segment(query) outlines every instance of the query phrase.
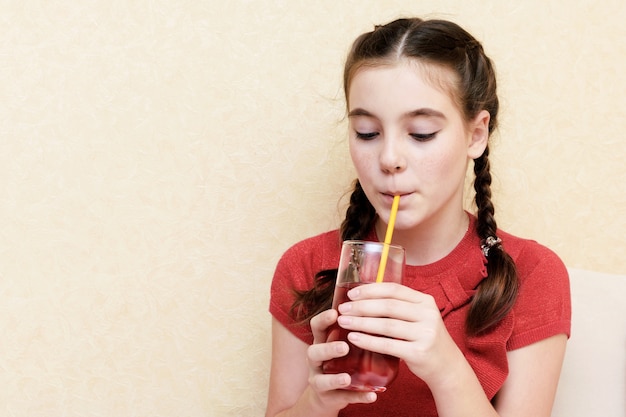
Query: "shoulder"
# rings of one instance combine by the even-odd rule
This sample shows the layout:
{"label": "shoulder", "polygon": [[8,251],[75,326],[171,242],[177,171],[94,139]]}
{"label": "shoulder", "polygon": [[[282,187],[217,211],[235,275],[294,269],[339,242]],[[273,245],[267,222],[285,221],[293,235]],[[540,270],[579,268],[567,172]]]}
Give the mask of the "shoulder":
{"label": "shoulder", "polygon": [[329,257],[338,254],[342,244],[339,232],[338,230],[333,230],[321,234],[304,239],[292,245],[282,256],[279,263],[301,262],[306,260],[322,262]]}
{"label": "shoulder", "polygon": [[566,267],[558,255],[552,250],[534,240],[518,237],[505,232],[500,232],[499,234],[503,241],[503,245],[508,254],[512,257],[515,262],[520,280],[524,281],[527,277],[539,274],[548,274],[556,279],[563,279],[567,280],[568,275]]}
{"label": "shoulder", "polygon": [[567,269],[560,257],[553,251],[547,247],[533,240],[520,238],[506,233],[500,233],[504,248],[515,261],[519,282],[519,291],[517,300],[513,308],[513,314],[515,318],[515,327],[508,344],[509,351],[518,348],[560,333],[564,333],[569,336],[571,325],[571,303],[569,277]]}
{"label": "shoulder", "polygon": [[297,291],[306,291],[313,287],[316,274],[323,270],[337,268],[340,254],[341,242],[339,231],[335,230],[311,237],[298,242],[285,251],[277,264],[271,284],[270,293],[270,313],[283,325],[299,338],[309,344],[313,342],[309,326],[294,322],[291,312],[291,308],[295,300]]}
{"label": "shoulder", "polygon": [[[312,280],[313,276],[318,272],[325,269],[331,269],[337,267],[342,242],[338,230],[334,230],[304,239],[294,244],[284,252],[277,265],[275,275],[288,275],[292,281],[300,277],[308,281]],[[300,282],[302,284],[307,287],[308,283]]]}

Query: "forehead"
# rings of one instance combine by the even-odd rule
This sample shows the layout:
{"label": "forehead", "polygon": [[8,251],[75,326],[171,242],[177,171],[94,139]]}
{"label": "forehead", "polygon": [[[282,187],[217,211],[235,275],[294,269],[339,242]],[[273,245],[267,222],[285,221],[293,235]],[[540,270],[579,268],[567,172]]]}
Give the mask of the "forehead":
{"label": "forehead", "polygon": [[457,91],[457,78],[455,73],[450,69],[442,65],[425,62],[417,59],[403,59],[391,62],[364,63],[354,70],[349,85],[349,90],[347,96],[349,110],[364,103],[377,104],[383,104],[395,105],[403,102],[408,105],[427,106],[445,106],[451,103],[457,110],[460,109]]}

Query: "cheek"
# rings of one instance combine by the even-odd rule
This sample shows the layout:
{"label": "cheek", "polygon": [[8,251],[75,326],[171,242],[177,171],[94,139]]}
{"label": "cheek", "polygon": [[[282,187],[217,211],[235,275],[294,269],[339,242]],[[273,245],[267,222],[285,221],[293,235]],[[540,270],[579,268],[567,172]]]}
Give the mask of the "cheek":
{"label": "cheek", "polygon": [[368,172],[372,169],[373,161],[372,157],[371,152],[368,152],[366,147],[355,144],[351,140],[349,148],[350,156],[359,177],[362,177],[363,175],[367,176]]}
{"label": "cheek", "polygon": [[464,148],[460,148],[451,150],[443,156],[438,167],[444,178],[448,178],[449,181],[456,184],[460,180],[464,179],[467,173],[467,164],[468,162],[467,155]]}
{"label": "cheek", "polygon": [[429,158],[423,158],[420,162],[420,172],[429,178],[433,181],[438,181],[445,182],[450,181],[457,182],[459,175],[465,176],[467,160],[465,154],[462,149],[453,147],[442,147],[435,152],[431,153]]}

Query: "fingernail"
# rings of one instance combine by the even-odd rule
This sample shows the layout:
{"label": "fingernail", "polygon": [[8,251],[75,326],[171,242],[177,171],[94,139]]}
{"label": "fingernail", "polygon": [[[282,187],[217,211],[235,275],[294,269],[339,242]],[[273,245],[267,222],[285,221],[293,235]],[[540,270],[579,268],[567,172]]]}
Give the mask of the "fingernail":
{"label": "fingernail", "polygon": [[347,294],[350,299],[356,299],[360,294],[360,290],[358,287],[350,290]]}
{"label": "fingernail", "polygon": [[341,303],[338,307],[340,313],[345,313],[350,311],[352,307],[353,306],[349,303],[343,303],[342,305]]}
{"label": "fingernail", "polygon": [[340,315],[337,320],[340,326],[349,325],[351,324],[352,320],[352,318],[348,316],[346,316]]}
{"label": "fingernail", "polygon": [[351,332],[349,333],[348,333],[347,337],[351,342],[355,342],[359,340],[360,339],[360,335],[357,333]]}

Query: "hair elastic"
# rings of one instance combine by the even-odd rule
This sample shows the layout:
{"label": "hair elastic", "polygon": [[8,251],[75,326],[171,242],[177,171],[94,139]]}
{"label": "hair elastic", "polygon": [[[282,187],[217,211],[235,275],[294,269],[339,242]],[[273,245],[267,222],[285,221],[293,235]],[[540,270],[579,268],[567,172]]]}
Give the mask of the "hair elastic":
{"label": "hair elastic", "polygon": [[492,236],[488,236],[485,240],[483,244],[481,245],[481,249],[485,257],[487,257],[490,249],[492,248],[500,245],[502,241],[499,237]]}

